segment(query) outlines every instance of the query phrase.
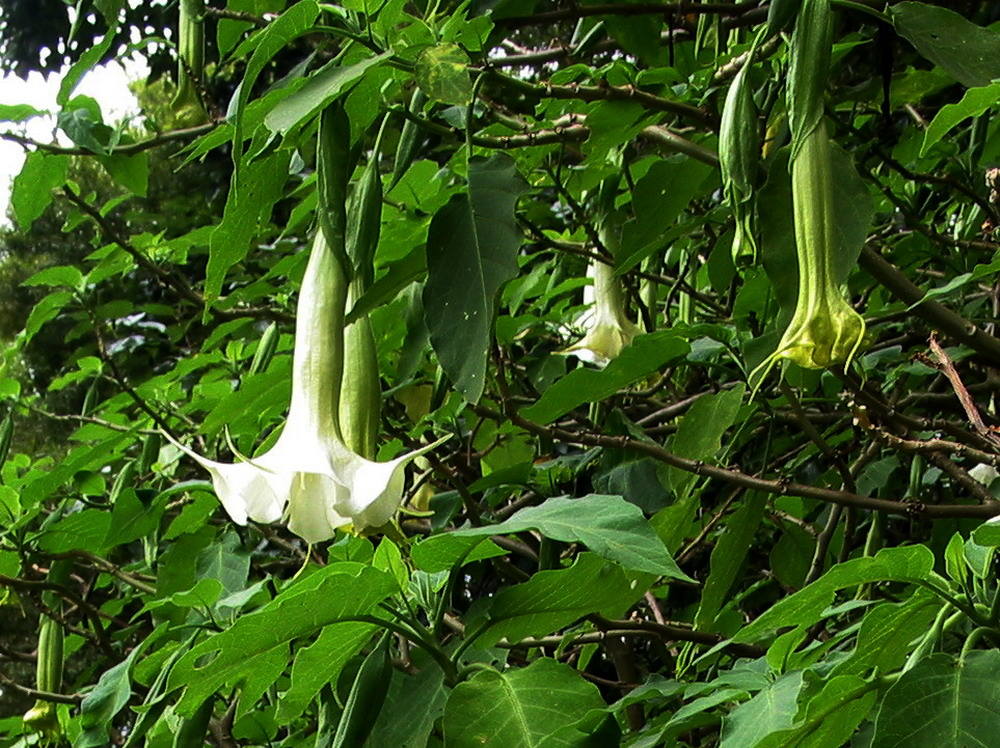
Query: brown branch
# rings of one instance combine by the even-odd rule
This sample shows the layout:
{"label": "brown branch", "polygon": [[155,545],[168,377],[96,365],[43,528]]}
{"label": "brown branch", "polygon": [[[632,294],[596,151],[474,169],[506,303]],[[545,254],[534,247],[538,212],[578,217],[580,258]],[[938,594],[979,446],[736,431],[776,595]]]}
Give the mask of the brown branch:
{"label": "brown branch", "polygon": [[150,138],[127,144],[121,144],[109,149],[108,154],[96,154],[91,150],[78,147],[65,147],[50,143],[39,142],[17,133],[9,132],[0,132],[0,139],[6,140],[17,143],[23,147],[30,148],[56,155],[79,156],[110,155],[131,155],[164,145],[196,137],[207,133],[216,127],[218,123],[212,122],[202,125],[165,132]]}
{"label": "brown branch", "polygon": [[[922,503],[861,496],[850,492],[807,485],[784,479],[771,480],[757,477],[735,470],[681,457],[655,444],[623,436],[610,436],[588,432],[575,432],[560,428],[544,426],[524,418],[515,412],[506,416],[514,423],[529,431],[554,440],[568,443],[631,451],[646,455],[666,464],[696,475],[717,479],[749,489],[777,495],[789,495],[869,510],[910,517],[915,516],[929,519],[960,518],[986,519],[997,515],[996,507],[983,504],[927,505]],[[472,406],[476,413],[502,421],[505,414],[480,406]]]}
{"label": "brown branch", "polygon": [[75,705],[80,703],[85,696],[81,694],[60,694],[31,688],[18,683],[5,674],[0,673],[0,683],[17,691],[23,695],[47,702],[67,704]]}
{"label": "brown branch", "polygon": [[924,291],[914,284],[901,272],[871,247],[864,245],[859,258],[859,265],[895,296],[906,303],[914,305],[913,312],[954,340],[971,348],[995,365],[1000,365],[1000,339],[996,338],[936,301],[924,299],[925,295]]}
{"label": "brown branch", "polygon": [[646,92],[631,85],[620,86],[604,85],[595,86],[538,84],[507,75],[494,69],[490,69],[491,77],[506,87],[541,98],[571,99],[589,102],[598,101],[631,101],[641,104],[645,109],[673,114],[702,127],[715,127],[714,120],[710,113],[700,108],[681,102],[663,98]]}
{"label": "brown branch", "polygon": [[993,430],[988,427],[983,420],[973,399],[963,382],[952,360],[938,342],[936,335],[932,333],[929,338],[929,346],[937,361],[940,369],[949,381],[964,410],[970,422],[976,431],[990,441],[1000,446],[1000,441]]}
{"label": "brown branch", "polygon": [[513,16],[495,19],[496,26],[509,28],[544,24],[595,16],[623,16],[646,15],[677,16],[695,14],[710,14],[724,16],[739,16],[758,7],[758,3],[753,1],[733,4],[725,3],[682,2],[672,3],[615,3],[588,5],[582,5],[524,16]]}

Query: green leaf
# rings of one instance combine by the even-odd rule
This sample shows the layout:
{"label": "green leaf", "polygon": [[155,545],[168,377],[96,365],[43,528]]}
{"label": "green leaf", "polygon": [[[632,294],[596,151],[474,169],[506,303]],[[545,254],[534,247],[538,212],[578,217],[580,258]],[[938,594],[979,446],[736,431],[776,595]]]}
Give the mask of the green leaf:
{"label": "green leaf", "polygon": [[[80,725],[82,732],[74,743],[74,748],[91,748],[97,746],[106,746],[110,741],[109,730],[116,715],[128,702],[131,695],[131,682],[129,674],[132,663],[145,647],[140,645],[132,650],[128,657],[103,673],[92,691],[87,694],[80,706]],[[150,642],[151,637],[145,640]]]}
{"label": "green leaf", "polygon": [[0,104],[0,121],[17,122],[22,122],[28,119],[38,116],[45,116],[45,112],[27,104]]}
{"label": "green leaf", "polygon": [[1000,523],[994,518],[977,527],[973,532],[972,538],[977,544],[988,547],[1000,547]]}
{"label": "green leaf", "polygon": [[230,526],[224,529],[222,537],[198,554],[196,565],[196,576],[200,579],[218,579],[227,595],[244,589],[248,578],[250,563],[250,554],[242,548],[242,542],[238,533]]}
{"label": "green leaf", "polygon": [[986,86],[971,88],[967,90],[960,101],[954,104],[947,104],[941,108],[925,131],[920,153],[921,158],[935,144],[955,126],[966,118],[979,116],[1000,101],[1000,83],[994,83]]}
{"label": "green leaf", "polygon": [[396,669],[392,670],[385,702],[389,707],[381,711],[365,744],[365,748],[425,748],[435,723],[443,714],[449,691],[445,687],[443,681],[444,674],[440,667],[429,660],[424,651],[414,649],[412,653],[414,665],[419,668],[415,675]]}
{"label": "green leaf", "polygon": [[797,711],[797,699],[802,686],[803,671],[798,671],[783,676],[749,700],[736,708],[724,718],[721,734],[720,748],[742,748],[758,745],[761,740],[771,733],[792,725]]}
{"label": "green leaf", "polygon": [[247,64],[243,79],[239,85],[233,114],[235,121],[233,132],[233,158],[239,172],[242,158],[244,115],[254,84],[261,73],[274,56],[289,46],[290,42],[305,33],[311,28],[319,13],[319,8],[315,0],[300,0],[263,29],[243,42],[234,55],[238,56],[243,49],[252,49],[253,53]]}
{"label": "green leaf", "polygon": [[542,424],[549,423],[584,403],[601,401],[619,390],[634,384],[666,364],[683,356],[690,350],[689,344],[673,331],[667,330],[636,337],[631,344],[623,349],[620,355],[601,370],[582,367],[574,370],[548,388],[536,403],[521,411],[525,417]]}
{"label": "green leaf", "polygon": [[114,154],[107,156],[102,156],[98,159],[111,176],[120,184],[131,192],[142,197],[147,197],[149,169],[149,156],[147,152],[141,152],[132,155]]}
{"label": "green leaf", "polygon": [[622,228],[621,247],[615,258],[616,273],[620,274],[630,270],[651,254],[662,251],[665,233],[677,224],[682,211],[686,209],[696,195],[703,194],[706,185],[714,182],[717,177],[715,170],[705,164],[687,157],[674,157],[667,159],[658,159],[636,184],[632,202],[635,218],[626,222]]}
{"label": "green leaf", "polygon": [[389,657],[389,633],[383,633],[382,640],[364,659],[352,685],[330,748],[353,748],[364,743],[370,732],[373,723],[377,721],[384,704],[391,673],[393,669]]}
{"label": "green leaf", "polygon": [[825,748],[829,746],[848,745],[854,732],[874,706],[878,694],[875,684],[855,676],[837,676],[825,683],[822,690],[808,701],[801,719],[797,719],[793,727],[769,732],[763,740],[753,744],[757,748]]}
{"label": "green leaf", "polygon": [[77,550],[100,552],[105,546],[105,540],[111,526],[111,514],[105,511],[90,508],[64,517],[51,526],[41,535],[40,544],[44,550],[55,553]]}
{"label": "green leaf", "polygon": [[604,703],[596,686],[585,681],[572,668],[549,658],[540,658],[526,667],[501,673],[494,670],[483,670],[454,689],[448,699],[443,724],[446,744],[451,748],[477,748],[483,746],[495,746],[499,748],[532,748],[543,745],[547,748],[556,748],[582,745],[587,735],[579,732],[562,732],[567,728],[571,728],[578,718],[590,710],[603,709]]}
{"label": "green leaf", "polygon": [[934,555],[925,545],[881,549],[874,557],[863,557],[852,559],[834,566],[819,579],[795,593],[780,600],[743,629],[734,637],[734,641],[747,642],[758,640],[778,628],[789,626],[809,626],[817,622],[826,608],[833,602],[836,591],[845,587],[881,581],[919,582],[928,580],[933,573]]}
{"label": "green leaf", "polygon": [[325,626],[313,643],[295,652],[291,673],[291,685],[279,701],[276,718],[285,723],[298,718],[326,683],[335,683],[344,667],[370,639],[377,627],[373,624],[362,622],[340,622]]}
{"label": "green leaf", "polygon": [[445,533],[422,540],[412,547],[411,554],[414,563],[418,568],[431,573],[448,570],[460,561],[464,564],[507,554],[504,550],[491,541],[479,537],[459,536],[454,533]]}
{"label": "green leaf", "polygon": [[118,494],[113,507],[109,526],[102,545],[107,548],[122,545],[143,537],[155,531],[158,527],[163,508],[162,504],[154,508],[145,506],[137,495],[135,489],[127,488]]}
{"label": "green leaf", "polygon": [[[746,388],[742,383],[731,389],[705,395],[695,402],[681,420],[676,434],[670,443],[670,449],[677,455],[693,460],[706,461],[714,458],[721,448],[721,441],[724,434],[736,421]],[[697,475],[671,467],[669,473],[671,486],[679,496],[684,496],[697,479]]]}
{"label": "green leaf", "polygon": [[52,199],[52,190],[62,185],[66,179],[69,162],[69,157],[60,155],[51,155],[37,150],[28,154],[20,172],[13,180],[11,202],[15,217],[22,231],[28,231],[35,220],[45,211]]}
{"label": "green leaf", "polygon": [[651,575],[639,574],[627,575],[618,565],[605,561],[595,554],[582,552],[571,567],[567,569],[537,572],[528,582],[501,589],[493,598],[489,611],[489,622],[481,640],[483,647],[504,638],[514,641],[527,637],[546,635],[565,626],[590,613],[601,612],[611,617],[620,615],[642,596],[653,579]]}
{"label": "green leaf", "polygon": [[766,507],[765,497],[758,493],[748,493],[738,510],[725,521],[725,529],[713,548],[710,559],[710,573],[706,580],[695,619],[695,629],[701,631],[713,631],[716,617],[726,601],[729,592],[743,566]]}
{"label": "green leaf", "polygon": [[367,70],[381,64],[392,55],[388,51],[350,65],[345,66],[337,59],[331,61],[310,76],[302,87],[278,103],[264,118],[265,125],[273,132],[285,134],[298,125],[316,114],[339,96],[353,84],[360,80]]}
{"label": "green leaf", "polygon": [[63,286],[73,289],[79,288],[84,277],[81,271],[74,266],[62,265],[47,268],[34,274],[22,283],[23,286],[43,286],[56,287]]}
{"label": "green leaf", "polygon": [[388,267],[388,271],[368,287],[363,294],[353,305],[345,318],[345,324],[349,324],[369,313],[394,300],[403,289],[425,272],[427,266],[424,248],[418,247]]}
{"label": "green leaf", "polygon": [[219,297],[226,274],[231,267],[244,259],[249,251],[252,239],[267,223],[274,203],[282,197],[284,184],[287,177],[290,154],[286,151],[278,151],[268,156],[252,161],[234,174],[222,221],[211,234],[210,252],[205,281],[205,299],[210,303]]}
{"label": "green leaf", "polygon": [[211,694],[223,685],[253,680],[254,689],[267,688],[287,665],[289,643],[295,639],[312,634],[332,624],[366,614],[396,589],[395,581],[384,572],[353,562],[332,563],[281,594],[261,609],[238,619],[232,627],[201,642],[179,660],[168,680],[169,689],[186,688],[177,706],[178,713],[190,714]]}
{"label": "green leaf", "polygon": [[429,99],[452,105],[467,105],[472,99],[472,82],[468,71],[469,61],[468,55],[456,44],[444,43],[423,50],[416,59],[415,77],[416,83]]}
{"label": "green leaf", "polygon": [[63,76],[56,98],[56,103],[61,107],[66,107],[74,90],[81,80],[91,69],[97,65],[107,52],[115,38],[115,29],[110,29],[101,40],[82,53],[77,60]]}
{"label": "green leaf", "polygon": [[[580,542],[599,555],[628,569],[694,582],[678,566],[650,526],[639,508],[620,497],[592,494],[578,499],[562,498],[550,498],[541,505],[522,509],[505,521],[495,525],[458,530],[451,534],[461,537],[475,537],[513,533],[534,529],[546,537],[565,542]],[[433,542],[433,537],[424,543]]]}
{"label": "green leaf", "polygon": [[901,667],[912,650],[914,640],[927,632],[943,602],[925,589],[918,589],[911,597],[899,603],[881,603],[867,612],[861,622],[853,652],[844,660],[838,663],[832,672],[836,675],[852,674],[860,676],[877,669],[881,673],[891,672]]}
{"label": "green leaf", "polygon": [[526,186],[511,157],[497,155],[488,160],[470,159],[468,192],[455,195],[432,219],[427,240],[428,277],[423,294],[425,316],[433,347],[446,374],[469,402],[477,402],[484,391],[489,347],[495,311],[495,296],[500,287],[517,274],[516,253],[521,243],[521,232],[514,219],[514,206]]}
{"label": "green leaf", "polygon": [[904,673],[885,695],[876,718],[872,745],[882,748],[938,748],[942,746],[993,746],[1000,729],[1000,680],[996,677],[1000,669],[1000,650],[970,651],[963,661],[944,653],[931,655]]}
{"label": "green leaf", "polygon": [[889,11],[896,31],[913,45],[923,56],[943,69],[956,80],[968,87],[986,87],[994,78],[1000,78],[1000,36],[994,31],[973,24],[954,11],[920,2],[903,2],[890,6]]}

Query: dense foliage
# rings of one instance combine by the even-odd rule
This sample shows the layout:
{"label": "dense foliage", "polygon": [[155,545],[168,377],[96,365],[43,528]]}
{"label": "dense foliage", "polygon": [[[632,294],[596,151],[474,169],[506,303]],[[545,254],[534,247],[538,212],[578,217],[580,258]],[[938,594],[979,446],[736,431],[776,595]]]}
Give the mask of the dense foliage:
{"label": "dense foliage", "polygon": [[[193,746],[891,746],[994,745],[1000,727],[1000,595],[993,549],[1000,545],[998,379],[1000,155],[1000,32],[995,4],[856,0],[605,4],[501,0],[487,2],[230,0],[225,7],[182,0],[139,20],[121,0],[96,1],[81,45],[54,18],[25,19],[24,3],[4,2],[6,70],[38,67],[19,41],[44,32],[73,53],[53,114],[68,145],[28,141],[19,124],[44,114],[18,102],[0,103],[0,137],[23,143],[28,158],[12,189],[13,228],[0,237],[0,336],[0,745]],[[106,123],[99,102],[73,92],[85,72],[141,35],[137,50],[180,50],[176,89],[162,80],[140,87],[143,118]]]}

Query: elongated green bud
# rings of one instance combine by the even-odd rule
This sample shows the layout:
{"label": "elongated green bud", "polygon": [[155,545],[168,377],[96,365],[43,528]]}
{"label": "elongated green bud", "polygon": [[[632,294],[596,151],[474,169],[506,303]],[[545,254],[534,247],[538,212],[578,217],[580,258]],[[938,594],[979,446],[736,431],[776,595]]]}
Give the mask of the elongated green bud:
{"label": "elongated green bud", "polygon": [[[57,694],[61,688],[63,664],[63,631],[57,622],[43,614],[40,619],[36,666],[36,690]],[[52,735],[59,733],[59,723],[55,703],[39,699],[29,711],[24,714],[23,721],[30,729]]]}
{"label": "elongated green bud", "polygon": [[12,440],[14,424],[13,423],[13,414],[8,412],[0,425],[0,468],[2,468],[8,456]]}
{"label": "elongated green bud", "polygon": [[744,258],[754,261],[758,252],[751,221],[753,189],[755,185],[760,148],[758,135],[757,114],[748,77],[751,64],[749,60],[735,77],[727,94],[720,125],[719,148],[719,157],[724,193],[734,215],[736,228],[732,249],[733,260],[737,262]]}
{"label": "elongated green bud", "polygon": [[[365,314],[347,326],[344,332],[344,365],[340,396],[339,417],[341,432],[345,444],[356,453],[367,459],[374,459],[381,412],[381,390],[376,346],[369,317]],[[348,307],[355,302],[362,286],[359,278],[349,286]]]}
{"label": "elongated green bud", "polygon": [[99,379],[95,377],[92,381],[86,392],[81,409],[81,415],[89,415],[93,409],[98,397],[98,393]]}
{"label": "elongated green bud", "polygon": [[204,0],[180,0],[179,5],[178,34],[178,57],[177,90],[171,105],[176,113],[178,124],[185,126],[192,126],[206,121],[207,117],[198,92],[204,68],[204,23],[202,18],[204,11]]}
{"label": "elongated green bud", "polygon": [[253,375],[266,370],[276,350],[280,335],[276,322],[271,322],[262,335],[249,368],[249,374]]}
{"label": "elongated green bud", "polygon": [[109,503],[113,506],[123,491],[135,482],[136,470],[136,465],[134,461],[129,461],[124,464],[122,469],[116,477],[109,495]]}
{"label": "elongated green bud", "polygon": [[149,471],[158,458],[160,448],[162,444],[162,439],[159,434],[154,433],[146,436],[143,444],[138,466],[138,472],[144,474]]}
{"label": "elongated green bud", "polygon": [[[420,133],[417,124],[408,118],[403,125],[397,145],[394,162],[394,166],[389,189],[395,186],[405,173],[413,162]],[[408,106],[408,111],[418,116],[428,98],[421,89],[415,88]]]}
{"label": "elongated green bud", "polygon": [[[64,657],[64,632],[59,623],[43,613],[39,620],[37,656],[36,663],[36,689],[48,693],[57,693],[61,692]],[[25,724],[32,729],[54,737],[61,732],[55,703],[39,699],[34,705],[22,718]],[[66,560],[57,560],[53,564],[47,577],[48,581],[57,584],[63,584],[68,578],[72,568],[71,562]],[[54,610],[59,611],[61,607],[59,599],[53,591],[45,591],[42,596],[43,602]]]}

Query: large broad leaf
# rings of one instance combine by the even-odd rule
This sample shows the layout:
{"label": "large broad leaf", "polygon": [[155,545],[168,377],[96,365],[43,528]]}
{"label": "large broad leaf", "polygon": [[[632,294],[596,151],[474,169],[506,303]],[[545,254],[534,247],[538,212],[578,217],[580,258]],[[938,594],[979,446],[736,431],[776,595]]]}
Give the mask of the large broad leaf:
{"label": "large broad leaf", "polygon": [[603,369],[577,368],[548,388],[538,402],[522,411],[524,416],[540,423],[548,423],[584,403],[599,401],[637,382],[669,362],[684,356],[690,349],[688,343],[671,330],[639,336]]}
{"label": "large broad leaf", "polygon": [[1000,75],[1000,34],[976,25],[950,10],[920,2],[904,2],[891,6],[890,12],[896,31],[910,42],[925,57],[940,67],[962,84],[969,87],[985,86]]}
{"label": "large broad leaf", "polygon": [[792,725],[798,708],[797,701],[802,685],[803,674],[801,670],[787,674],[779,679],[731,712],[723,721],[720,748],[747,748],[754,746],[768,734]]}
{"label": "large broad leaf", "polygon": [[526,186],[510,156],[498,155],[486,161],[470,159],[468,192],[456,195],[433,217],[428,234],[427,255],[428,278],[423,293],[425,316],[433,347],[445,372],[468,401],[477,403],[484,389],[488,355],[495,308],[494,298],[500,287],[517,274],[516,254],[521,242],[521,233],[514,219],[514,205]]}
{"label": "large broad leaf", "polygon": [[[830,679],[819,693],[812,697],[806,705],[804,712],[791,727],[770,732],[761,740],[751,744],[758,748],[823,748],[848,744],[854,731],[871,710],[877,697],[877,691],[873,683],[854,676],[839,676]],[[740,742],[746,734],[745,730],[742,736],[734,736],[733,746],[752,745],[748,742]]]}
{"label": "large broad leaf", "polygon": [[52,201],[52,190],[65,182],[69,163],[69,156],[53,155],[37,150],[28,154],[20,172],[13,181],[11,196],[11,204],[19,226],[22,231],[28,231],[33,223],[44,211]]}
{"label": "large broad leaf", "polygon": [[1000,650],[971,651],[963,661],[944,653],[935,654],[923,660],[904,674],[887,692],[878,712],[872,744],[873,748],[891,748],[898,746],[909,748],[938,748],[942,746],[995,746],[1000,729]]}
{"label": "large broad leaf", "polygon": [[310,118],[330,103],[361,78],[367,70],[380,64],[390,57],[390,53],[385,53],[364,59],[351,65],[343,65],[340,60],[334,60],[318,70],[295,92],[278,103],[265,117],[264,123],[270,130],[284,134],[300,123]]}
{"label": "large broad leaf", "polygon": [[971,88],[964,95],[960,101],[954,104],[947,104],[940,109],[924,133],[924,137],[921,147],[920,155],[924,156],[931,147],[940,140],[955,126],[968,117],[978,116],[1000,101],[1000,83],[993,83],[987,86]]}
{"label": "large broad leaf", "polygon": [[634,602],[641,598],[654,577],[646,574],[626,574],[618,565],[610,563],[591,553],[582,553],[569,569],[538,572],[527,582],[500,590],[493,598],[489,611],[489,623],[480,641],[484,647],[505,637],[512,641],[531,636],[547,635],[587,614],[599,612],[612,617],[623,614]]}
{"label": "large broad leaf", "polygon": [[288,172],[289,152],[277,151],[270,155],[252,162],[234,173],[222,221],[213,232],[210,241],[210,254],[206,272],[205,295],[207,301],[213,301],[220,295],[225,275],[231,267],[245,258],[250,248],[252,240],[260,228],[267,223],[274,203],[281,198],[284,185]]}
{"label": "large broad leaf", "polygon": [[448,699],[443,724],[446,744],[451,748],[480,748],[485,745],[500,748],[532,748],[543,745],[547,748],[556,748],[583,745],[587,735],[571,728],[587,711],[603,709],[605,705],[597,688],[583,679],[570,667],[548,658],[540,658],[525,668],[501,673],[494,670],[484,670],[454,689]]}
{"label": "large broad leaf", "polygon": [[283,695],[278,704],[277,719],[285,723],[297,718],[327,683],[335,682],[345,665],[371,637],[375,628],[374,624],[350,621],[337,623],[325,627],[312,644],[297,651],[291,671],[291,686]]}
{"label": "large broad leaf", "polygon": [[[260,610],[242,617],[230,628],[198,644],[177,663],[167,684],[170,689],[187,687],[177,706],[178,713],[190,714],[211,694],[226,683],[244,682],[243,692],[267,688],[287,665],[289,643],[294,639],[312,634],[323,628],[367,613],[397,588],[393,579],[384,572],[352,562],[343,562],[330,565],[280,595]],[[256,698],[241,699],[252,705]]]}
{"label": "large broad leaf", "polygon": [[128,657],[103,673],[95,686],[82,701],[80,708],[80,726],[82,731],[74,743],[75,748],[89,748],[106,745],[110,742],[108,730],[114,719],[131,697],[131,680],[130,673],[133,663],[138,657],[157,637],[155,632],[141,644],[132,650]]}
{"label": "large broad leaf", "polygon": [[900,603],[883,603],[865,613],[858,632],[854,652],[844,660],[840,661],[831,672],[836,675],[852,674],[860,676],[875,669],[882,673],[892,672],[902,666],[912,649],[915,639],[925,634],[943,603],[932,593],[924,589],[918,589],[912,596]]}
{"label": "large broad leaf", "polygon": [[469,57],[457,44],[446,43],[430,47],[422,51],[416,60],[415,78],[420,89],[432,100],[454,105],[467,105],[472,99],[472,84],[468,69]]}
{"label": "large broad leaf", "polygon": [[[565,542],[580,542],[596,553],[629,569],[689,581],[694,581],[681,571],[638,507],[626,501],[621,497],[592,494],[579,499],[551,498],[539,506],[522,509],[501,524],[458,530],[452,536],[476,537],[519,532],[530,529],[536,530],[546,537]],[[424,543],[434,542],[433,537]]]}
{"label": "large broad leaf", "polygon": [[710,572],[705,584],[695,619],[695,629],[707,631],[712,630],[716,617],[726,601],[730,590],[743,566],[766,507],[765,496],[755,492],[747,495],[739,509],[725,521],[725,529],[712,551],[710,559]]}
{"label": "large broad leaf", "polygon": [[[733,425],[739,412],[745,390],[744,385],[740,384],[734,388],[701,397],[693,404],[680,423],[676,434],[670,443],[670,449],[679,456],[694,460],[706,461],[714,458],[721,448],[721,440],[726,431]],[[669,472],[671,488],[680,496],[684,496],[698,478],[693,473],[672,467]]]}
{"label": "large broad leaf", "polygon": [[249,50],[253,51],[235,96],[233,140],[233,158],[238,172],[241,167],[245,109],[255,83],[260,74],[275,55],[288,46],[290,42],[310,29],[319,13],[319,8],[315,0],[300,0],[263,29],[243,42],[233,55],[237,57]]}
{"label": "large broad leaf", "polygon": [[881,581],[920,582],[932,577],[935,556],[925,545],[882,549],[873,557],[863,557],[849,560],[833,567],[819,579],[790,596],[783,598],[734,636],[734,641],[748,642],[760,639],[776,629],[787,626],[810,626],[819,620],[823,612],[833,601],[836,591],[845,587]]}
{"label": "large broad leaf", "polygon": [[431,661],[423,650],[413,649],[411,653],[413,665],[419,669],[413,675],[394,669],[392,673],[385,701],[391,707],[382,709],[365,743],[365,748],[384,748],[389,745],[395,748],[425,748],[435,722],[443,713],[448,692],[443,683],[443,672],[439,666]]}

